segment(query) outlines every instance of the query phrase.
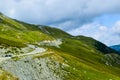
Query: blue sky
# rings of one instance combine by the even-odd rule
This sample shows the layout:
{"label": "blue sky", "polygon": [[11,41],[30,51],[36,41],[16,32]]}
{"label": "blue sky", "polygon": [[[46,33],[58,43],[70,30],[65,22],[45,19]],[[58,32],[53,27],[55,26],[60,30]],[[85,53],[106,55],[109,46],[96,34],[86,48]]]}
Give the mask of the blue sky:
{"label": "blue sky", "polygon": [[13,18],[30,23],[45,25],[47,25],[59,28],[73,35],[83,35],[92,37],[106,44],[107,45],[113,45],[120,44],[120,0],[68,0],[70,1],[62,0],[0,0],[0,12],[1,12],[10,17]]}

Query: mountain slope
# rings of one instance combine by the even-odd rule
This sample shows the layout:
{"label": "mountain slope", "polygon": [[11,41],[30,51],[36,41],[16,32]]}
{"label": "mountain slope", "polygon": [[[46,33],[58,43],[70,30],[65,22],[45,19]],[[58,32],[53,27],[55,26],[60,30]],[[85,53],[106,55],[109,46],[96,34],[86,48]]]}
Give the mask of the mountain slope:
{"label": "mountain slope", "polygon": [[120,45],[115,45],[110,47],[117,51],[120,52]]}
{"label": "mountain slope", "polygon": [[120,55],[118,55],[116,51],[108,47],[100,42],[88,37],[82,36],[73,36],[61,30],[54,28],[51,27],[38,25],[30,24],[15,20],[5,16],[2,14],[0,14],[0,70],[11,75],[11,79],[5,78],[9,75],[5,75],[5,77],[3,77],[3,80],[120,80],[120,75],[119,77],[120,69]]}

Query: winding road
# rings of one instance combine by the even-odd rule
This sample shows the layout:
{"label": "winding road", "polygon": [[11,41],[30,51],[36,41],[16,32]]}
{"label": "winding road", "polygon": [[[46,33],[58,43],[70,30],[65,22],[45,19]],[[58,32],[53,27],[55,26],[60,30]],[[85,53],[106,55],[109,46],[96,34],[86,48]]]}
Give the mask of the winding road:
{"label": "winding road", "polygon": [[[30,55],[34,54],[41,53],[46,51],[46,49],[38,47],[36,48],[31,52],[24,54],[16,55],[12,55],[12,57],[0,57],[0,63],[3,61],[10,59],[13,57],[17,57]],[[43,53],[43,55],[44,55],[44,54]]]}

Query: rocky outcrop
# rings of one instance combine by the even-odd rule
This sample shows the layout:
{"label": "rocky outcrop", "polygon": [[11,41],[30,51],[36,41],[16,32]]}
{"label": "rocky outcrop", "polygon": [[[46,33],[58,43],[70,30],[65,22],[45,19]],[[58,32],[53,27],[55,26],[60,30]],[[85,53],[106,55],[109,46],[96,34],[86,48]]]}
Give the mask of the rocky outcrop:
{"label": "rocky outcrop", "polygon": [[54,56],[51,56],[55,54],[53,54],[50,56],[44,56],[44,59],[42,56],[38,56],[37,54],[37,56],[33,55],[22,58],[18,60],[13,59],[15,58],[7,60],[2,62],[0,66],[0,67],[6,71],[7,71],[19,78],[21,80],[63,80],[64,78],[67,74],[66,70],[65,72],[63,68],[67,66],[64,66],[65,63],[60,63],[59,61],[55,60]]}

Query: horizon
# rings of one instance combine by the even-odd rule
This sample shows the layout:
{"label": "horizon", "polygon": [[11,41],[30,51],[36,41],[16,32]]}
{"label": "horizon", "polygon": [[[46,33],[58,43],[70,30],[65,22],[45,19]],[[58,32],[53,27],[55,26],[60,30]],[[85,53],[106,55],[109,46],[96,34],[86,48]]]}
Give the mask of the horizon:
{"label": "horizon", "polygon": [[[11,0],[8,4],[8,0],[3,0],[5,1],[1,1],[0,6],[0,12],[1,12],[7,16],[12,18],[15,19],[29,23],[33,24],[44,25],[55,27],[67,32],[73,35],[82,35],[86,36],[91,37],[109,46],[120,44],[120,14],[119,7],[120,7],[119,3],[120,1],[118,0],[110,1],[112,2],[105,0],[103,5],[103,0],[91,0],[91,2],[86,0],[71,0],[67,3],[63,0],[57,0],[59,1],[53,0],[31,0],[31,2],[26,0]],[[4,6],[5,5],[7,6]]]}

